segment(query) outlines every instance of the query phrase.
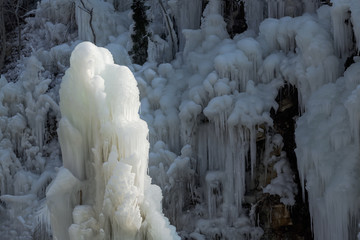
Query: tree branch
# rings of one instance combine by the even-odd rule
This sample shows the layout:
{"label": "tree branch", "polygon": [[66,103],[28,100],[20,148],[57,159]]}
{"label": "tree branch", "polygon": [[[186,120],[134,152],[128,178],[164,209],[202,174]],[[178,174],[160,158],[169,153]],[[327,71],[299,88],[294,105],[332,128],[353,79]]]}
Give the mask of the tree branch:
{"label": "tree branch", "polygon": [[20,5],[22,1],[23,0],[17,0],[16,8],[15,11],[15,15],[17,23],[18,33],[18,59],[20,59],[21,53],[21,30],[20,26],[19,9]]}
{"label": "tree branch", "polygon": [[177,51],[177,42],[174,40],[177,39],[177,38],[172,30],[173,29],[172,25],[173,27],[172,21],[170,19],[169,15],[168,15],[166,10],[161,0],[158,0],[160,6],[164,15],[168,29],[171,38],[172,44],[172,52],[173,58],[174,58]]}
{"label": "tree branch", "polygon": [[96,37],[94,29],[92,24],[93,16],[93,8],[89,9],[86,7],[83,1],[84,0],[80,0],[81,3],[83,7],[78,6],[79,8],[90,15],[89,23],[91,31],[92,31],[93,39],[94,44],[96,44]]}

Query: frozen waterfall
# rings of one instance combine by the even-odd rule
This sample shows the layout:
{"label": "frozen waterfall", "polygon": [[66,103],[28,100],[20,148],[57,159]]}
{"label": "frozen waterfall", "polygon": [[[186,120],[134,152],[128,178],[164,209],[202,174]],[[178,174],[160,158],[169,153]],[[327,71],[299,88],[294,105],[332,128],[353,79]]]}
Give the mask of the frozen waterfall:
{"label": "frozen waterfall", "polygon": [[19,61],[10,63],[0,77],[0,239],[53,239],[64,240],[93,239],[158,240],[165,239],[218,240],[295,239],[335,240],[360,238],[360,156],[359,144],[360,140],[360,0],[138,0],[145,3],[148,39],[147,60],[143,65],[133,64],[128,52],[132,50],[136,14],[132,13],[133,0],[41,0],[35,10],[26,14],[22,40],[24,51]]}

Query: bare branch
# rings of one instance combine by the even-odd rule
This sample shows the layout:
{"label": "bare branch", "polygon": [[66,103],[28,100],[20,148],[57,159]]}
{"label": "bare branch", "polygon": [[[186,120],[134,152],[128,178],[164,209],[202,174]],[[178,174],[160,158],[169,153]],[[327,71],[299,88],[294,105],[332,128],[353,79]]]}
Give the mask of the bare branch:
{"label": "bare branch", "polygon": [[20,26],[19,9],[20,5],[22,2],[22,0],[17,0],[16,8],[15,11],[15,15],[17,23],[18,33],[18,59],[20,59],[21,53],[21,30]]}
{"label": "bare branch", "polygon": [[177,51],[177,38],[175,34],[172,29],[173,29],[173,24],[163,4],[161,0],[158,0],[160,6],[165,18],[166,22],[170,37],[171,37],[172,45],[172,51],[173,59]]}
{"label": "bare branch", "polygon": [[94,44],[96,44],[96,37],[94,29],[92,24],[93,16],[93,8],[89,9],[86,7],[83,1],[84,0],[80,0],[81,3],[83,7],[78,6],[80,9],[84,11],[90,15],[89,23],[91,31],[92,31],[93,39]]}

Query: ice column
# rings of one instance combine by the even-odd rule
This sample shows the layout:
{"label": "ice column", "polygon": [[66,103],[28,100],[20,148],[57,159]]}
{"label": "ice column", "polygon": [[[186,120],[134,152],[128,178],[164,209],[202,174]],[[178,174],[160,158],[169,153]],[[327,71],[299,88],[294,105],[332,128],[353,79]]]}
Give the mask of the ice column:
{"label": "ice column", "polygon": [[297,127],[295,133],[297,146],[296,151],[298,168],[304,194],[305,187],[308,195],[309,207],[312,222],[315,240],[326,239],[332,240],[341,239],[354,239],[358,232],[359,212],[360,206],[359,202],[360,192],[358,187],[360,163],[359,158],[359,84],[360,62],[353,64],[344,72],[344,76],[340,78],[334,83],[324,85],[311,96],[307,104],[307,110],[296,122]]}
{"label": "ice column", "polygon": [[198,29],[200,26],[201,15],[202,5],[202,1],[200,0],[177,0],[175,1],[169,1],[168,4],[170,5],[171,9],[175,16],[176,22],[176,24],[179,30],[178,34],[179,36],[179,49],[182,50],[184,49],[185,41],[184,35],[182,34],[182,30],[187,29]]}
{"label": "ice column", "polygon": [[160,188],[151,184],[151,180],[147,173],[149,144],[147,140],[148,130],[147,124],[139,118],[138,111],[140,106],[138,89],[136,80],[128,68],[114,64],[113,59],[109,51],[103,48],[99,48],[87,41],[78,45],[71,55],[70,66],[63,79],[60,91],[60,105],[62,118],[59,124],[58,134],[62,151],[64,168],[61,169],[57,177],[47,193],[47,199],[52,218],[54,239],[179,239],[174,228],[162,214],[161,205],[162,196]]}
{"label": "ice column", "polygon": [[347,57],[349,53],[352,46],[352,30],[350,21],[351,15],[350,9],[350,5],[349,1],[341,1],[333,0],[333,6],[331,9],[331,16],[333,28],[334,46],[338,56],[343,57]]}

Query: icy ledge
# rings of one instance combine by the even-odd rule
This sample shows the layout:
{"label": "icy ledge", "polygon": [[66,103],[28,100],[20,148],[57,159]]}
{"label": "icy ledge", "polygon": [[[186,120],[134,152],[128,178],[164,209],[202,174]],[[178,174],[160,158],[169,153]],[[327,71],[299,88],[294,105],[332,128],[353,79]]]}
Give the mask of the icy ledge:
{"label": "icy ledge", "polygon": [[149,144],[147,140],[148,130],[147,124],[139,118],[138,112],[140,104],[137,84],[130,70],[126,67],[114,64],[113,57],[107,49],[99,48],[88,42],[83,42],[74,49],[70,59],[70,67],[66,72],[61,85],[60,94],[60,105],[62,116],[59,126],[58,132],[62,153],[64,167],[60,169],[58,175],[46,194],[48,207],[51,214],[51,223],[54,239],[127,239],[179,239],[174,227],[170,225],[168,220],[162,213],[161,203],[162,195],[159,187],[151,184],[151,180],[147,173]]}

